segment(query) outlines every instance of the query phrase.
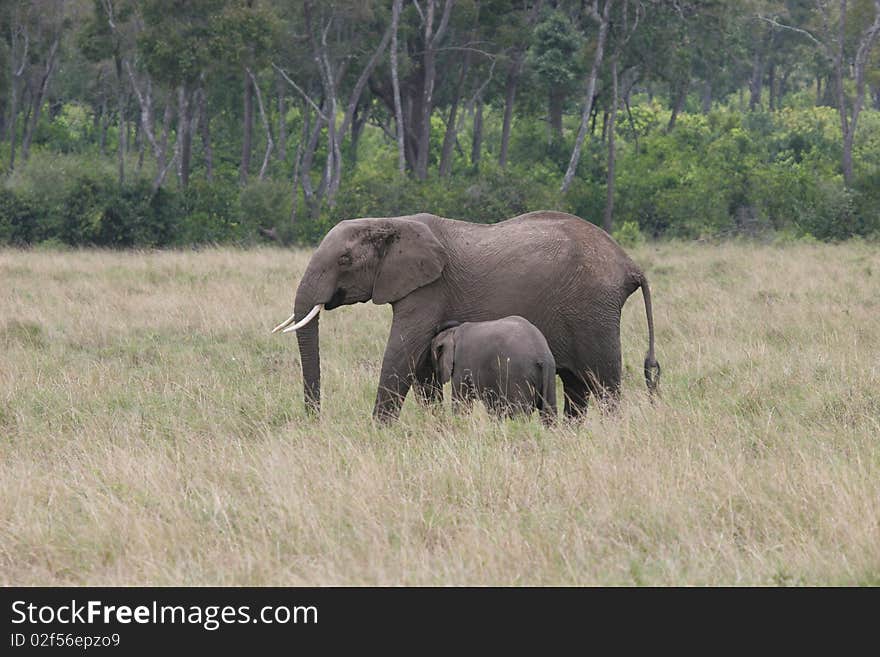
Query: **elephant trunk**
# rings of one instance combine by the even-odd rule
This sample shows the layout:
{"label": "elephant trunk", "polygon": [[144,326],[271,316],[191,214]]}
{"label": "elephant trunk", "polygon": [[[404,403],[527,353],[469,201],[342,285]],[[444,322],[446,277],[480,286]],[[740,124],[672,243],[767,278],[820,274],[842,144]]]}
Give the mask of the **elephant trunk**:
{"label": "elephant trunk", "polygon": [[320,381],[321,377],[319,335],[320,307],[332,297],[334,282],[322,274],[312,261],[303,277],[297,291],[294,307],[294,314],[298,323],[311,315],[312,319],[296,330],[302,370],[305,404],[307,412],[317,414],[320,410]]}
{"label": "elephant trunk", "polygon": [[[308,324],[296,331],[302,369],[304,392],[304,399],[307,412],[318,414],[320,410],[320,380],[321,376],[319,338],[319,327],[320,315],[313,318]],[[295,316],[300,319],[304,318],[315,305],[310,301],[302,299],[303,295],[298,292],[295,307]]]}

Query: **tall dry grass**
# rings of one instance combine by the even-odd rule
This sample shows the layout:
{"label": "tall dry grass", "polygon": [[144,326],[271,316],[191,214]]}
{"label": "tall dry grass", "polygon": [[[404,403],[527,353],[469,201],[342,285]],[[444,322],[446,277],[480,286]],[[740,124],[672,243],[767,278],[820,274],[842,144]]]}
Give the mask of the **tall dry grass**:
{"label": "tall dry grass", "polygon": [[481,410],[464,418],[422,409],[410,398],[396,427],[373,426],[370,415],[391,309],[362,303],[323,315],[324,414],[316,421],[304,416],[296,340],[268,333],[290,311],[295,286],[308,254],[275,250],[144,253],[0,251],[0,584],[880,584],[880,255],[876,246],[855,244],[784,246],[663,244],[635,250],[653,286],[663,398],[653,406],[646,397],[640,368],[647,342],[642,302],[637,292],[625,307],[623,329],[625,376],[621,413],[611,418],[591,412],[583,424],[544,431],[537,420],[495,423]]}

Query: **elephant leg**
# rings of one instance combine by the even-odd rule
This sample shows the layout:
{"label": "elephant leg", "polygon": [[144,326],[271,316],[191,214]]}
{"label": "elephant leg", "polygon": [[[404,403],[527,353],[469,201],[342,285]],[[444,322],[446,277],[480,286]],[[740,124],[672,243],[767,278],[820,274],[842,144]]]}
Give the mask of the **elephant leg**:
{"label": "elephant leg", "polygon": [[404,400],[413,382],[413,375],[409,373],[402,373],[403,368],[398,369],[392,366],[386,369],[384,362],[373,412],[374,419],[383,423],[392,422],[398,418]]}
{"label": "elephant leg", "polygon": [[621,368],[620,361],[603,364],[588,373],[587,384],[589,391],[597,400],[601,409],[607,412],[615,412],[619,407],[621,387]]}
{"label": "elephant leg", "polygon": [[600,408],[607,412],[614,412],[619,406],[621,389],[622,369],[619,323],[608,331],[603,342],[602,357],[589,359],[590,365],[585,379],[590,392],[599,403]]}
{"label": "elephant leg", "polygon": [[579,376],[574,373],[567,370],[560,370],[559,373],[563,383],[564,393],[564,415],[569,418],[578,418],[586,413],[590,392],[586,382]]}
{"label": "elephant leg", "polygon": [[414,375],[414,385],[418,401],[426,406],[442,403],[443,399],[443,388],[432,366],[429,358],[425,357],[422,361],[416,368]]}
{"label": "elephant leg", "polygon": [[392,324],[391,332],[384,355],[373,415],[374,419],[381,422],[391,422],[398,418],[404,400],[416,378],[417,365],[421,363],[430,343],[431,332],[428,327],[423,331],[408,330],[404,333],[396,324]]}

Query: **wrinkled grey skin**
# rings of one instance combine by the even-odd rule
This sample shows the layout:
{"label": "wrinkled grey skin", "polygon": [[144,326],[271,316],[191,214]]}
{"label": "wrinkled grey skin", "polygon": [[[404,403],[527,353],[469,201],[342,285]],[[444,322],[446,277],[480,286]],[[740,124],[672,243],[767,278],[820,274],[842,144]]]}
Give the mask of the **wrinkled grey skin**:
{"label": "wrinkled grey skin", "polygon": [[510,417],[519,414],[529,415],[537,408],[545,425],[550,425],[556,420],[556,364],[546,340],[535,326],[520,316],[510,316],[501,319],[483,322],[449,323],[454,325],[439,332],[431,344],[432,365],[441,385],[451,381],[453,398],[457,405],[467,405],[479,398],[494,415]]}
{"label": "wrinkled grey skin", "polygon": [[[649,389],[655,389],[660,372],[654,354],[654,338],[650,291],[644,273],[601,228],[569,214],[541,210],[491,225],[451,220],[428,214],[391,218],[367,218],[342,221],[331,229],[313,254],[297,289],[295,304],[295,319],[303,319],[316,304],[325,304],[325,310],[359,302],[391,303],[394,316],[383,360],[373,415],[382,422],[396,419],[408,391],[414,385],[421,401],[437,401],[443,395],[430,363],[430,346],[436,326],[449,319],[477,322],[519,314],[537,327],[547,340],[565,388],[565,415],[576,416],[584,412],[591,393],[615,400],[619,394],[621,375],[620,316],[625,301],[637,288],[642,287],[650,337],[644,372]],[[319,316],[297,331],[307,409],[319,411],[320,397]]]}

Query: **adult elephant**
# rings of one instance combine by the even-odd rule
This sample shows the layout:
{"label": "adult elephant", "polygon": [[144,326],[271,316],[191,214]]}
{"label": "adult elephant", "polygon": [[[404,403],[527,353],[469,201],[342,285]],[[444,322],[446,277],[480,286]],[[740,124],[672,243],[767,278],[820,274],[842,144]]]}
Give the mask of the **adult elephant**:
{"label": "adult elephant", "polygon": [[469,223],[426,214],[389,218],[366,218],[343,221],[330,230],[312,256],[297,290],[293,315],[273,330],[297,331],[307,410],[320,410],[319,312],[358,302],[391,303],[394,317],[384,355],[373,415],[382,422],[396,419],[407,393],[414,383],[423,402],[443,398],[430,362],[430,346],[436,327],[446,321],[477,322],[518,314],[533,323],[546,337],[564,386],[566,415],[574,416],[584,412],[591,393],[618,399],[621,379],[620,316],[625,301],[637,288],[642,287],[648,326],[649,346],[643,369],[649,390],[656,389],[660,370],[654,354],[654,334],[650,290],[644,273],[602,229],[571,214],[542,210],[490,225]]}

